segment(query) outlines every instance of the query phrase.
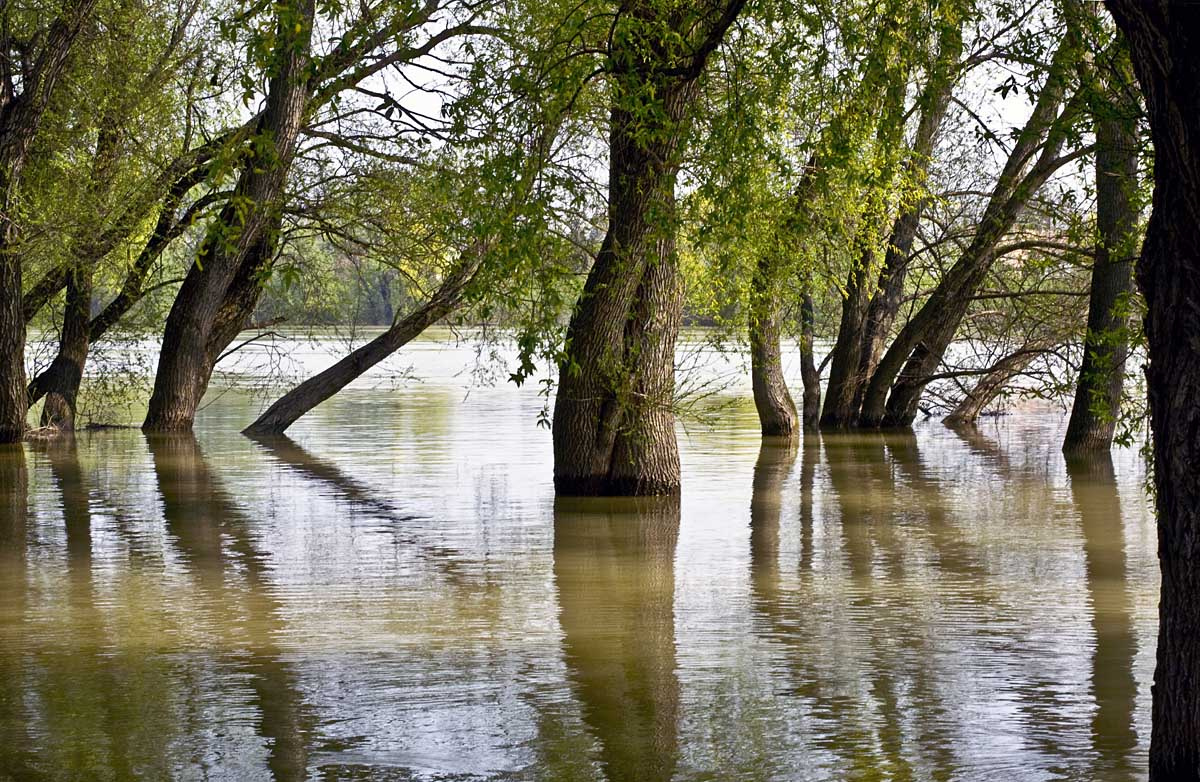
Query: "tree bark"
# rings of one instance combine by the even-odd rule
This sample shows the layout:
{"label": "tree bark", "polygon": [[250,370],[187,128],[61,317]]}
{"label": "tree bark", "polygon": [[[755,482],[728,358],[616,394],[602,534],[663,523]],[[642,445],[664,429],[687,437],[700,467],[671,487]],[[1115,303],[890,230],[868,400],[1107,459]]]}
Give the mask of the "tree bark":
{"label": "tree bark", "polygon": [[89,325],[92,291],[92,268],[77,266],[72,272],[68,284],[58,353],[48,369],[37,378],[45,384],[46,393],[41,418],[41,426],[52,426],[64,431],[71,431],[75,428],[76,404],[89,345]]}
{"label": "tree bark", "polygon": [[1146,100],[1155,155],[1153,208],[1137,269],[1137,282],[1148,304],[1145,328],[1148,344],[1147,385],[1152,429],[1161,583],[1157,661],[1152,690],[1152,727],[1149,766],[1150,782],[1200,780],[1200,610],[1200,487],[1195,470],[1200,461],[1200,233],[1196,232],[1200,221],[1200,6],[1156,0],[1107,0],[1107,5],[1128,40],[1133,66]]}
{"label": "tree bark", "polygon": [[751,315],[752,322],[749,331],[752,390],[761,429],[763,435],[788,437],[795,433],[798,425],[796,406],[789,391],[782,371],[781,338],[781,296],[768,288],[774,284],[766,279],[770,261],[760,257],[754,286],[755,292]]}
{"label": "tree bark", "polygon": [[463,293],[479,266],[478,259],[465,262],[445,279],[440,287],[428,301],[410,314],[396,322],[387,330],[325,370],[308,379],[279,399],[242,432],[249,436],[280,435],[299,418],[340,391],[351,382],[394,353],[429,327],[449,314],[461,303]]}
{"label": "tree bark", "polygon": [[[14,442],[23,438],[26,426],[27,404],[24,359],[26,321],[22,291],[22,268],[19,246],[19,228],[15,221],[21,176],[35,136],[72,47],[98,0],[72,0],[40,36],[38,51],[26,53],[34,64],[31,71],[15,76],[8,51],[0,52],[0,161],[0,442]],[[15,91],[14,80],[20,80],[20,94]]]}
{"label": "tree bark", "polygon": [[805,432],[816,432],[819,422],[821,391],[820,377],[815,360],[815,335],[814,331],[815,311],[811,293],[806,289],[801,296],[801,325],[800,348],[801,370],[803,391],[802,414],[803,428]]}
{"label": "tree bark", "polygon": [[[614,96],[610,116],[609,227],[567,329],[565,359],[561,366],[553,419],[554,483],[559,495],[649,495],[678,493],[680,478],[673,410],[675,343],[682,316],[683,291],[675,253],[676,203],[674,191],[689,111],[697,93],[697,77],[742,6],[742,0],[707,4],[703,10],[719,19],[705,26],[701,43],[688,45],[685,64],[677,64],[676,42],[663,34],[663,28],[683,23],[679,15],[664,16],[660,10],[637,3],[623,10],[628,18],[615,33],[609,59],[614,63]],[[674,37],[685,40],[691,30],[683,30]]]}
{"label": "tree bark", "polygon": [[[886,340],[901,306],[909,262],[924,210],[929,201],[927,195],[921,195],[911,202],[903,205],[893,224],[876,288],[865,314],[856,386],[850,408],[850,416],[842,425],[857,424],[867,385],[882,357]],[[906,163],[908,173],[924,180],[940,129],[951,100],[959,71],[963,46],[961,22],[944,26],[939,41],[939,54],[918,103],[921,112],[910,155]]]}
{"label": "tree bark", "polygon": [[1039,92],[1033,112],[1017,140],[996,185],[970,245],[959,260],[947,272],[924,305],[902,329],[880,361],[864,392],[860,421],[863,426],[911,427],[922,392],[968,309],[970,298],[995,262],[998,242],[1014,223],[1029,199],[1065,161],[1058,155],[1083,97],[1078,92],[1059,113],[1082,48],[1078,34],[1068,34],[1054,55],[1046,83]]}
{"label": "tree bark", "polygon": [[[1121,405],[1125,367],[1129,346],[1129,297],[1132,291],[1139,211],[1136,204],[1138,155],[1137,108],[1120,99],[1128,85],[1118,82],[1109,88],[1110,98],[1096,112],[1096,159],[1095,164],[1098,235],[1091,282],[1087,328],[1082,361],[1073,405],[1063,445],[1064,452],[1108,451],[1111,446]],[[1123,48],[1115,66],[1119,73],[1127,72],[1127,55]]]}
{"label": "tree bark", "polygon": [[296,0],[278,9],[278,40],[275,51],[277,70],[270,76],[265,108],[256,129],[257,141],[242,168],[233,197],[210,228],[196,263],[192,265],[168,315],[153,391],[143,429],[147,431],[190,431],[196,410],[210,380],[216,359],[244,322],[233,318],[246,302],[236,289],[233,301],[228,300],[232,285],[273,253],[282,216],[280,203],[310,96],[310,57],[315,9],[313,0]]}

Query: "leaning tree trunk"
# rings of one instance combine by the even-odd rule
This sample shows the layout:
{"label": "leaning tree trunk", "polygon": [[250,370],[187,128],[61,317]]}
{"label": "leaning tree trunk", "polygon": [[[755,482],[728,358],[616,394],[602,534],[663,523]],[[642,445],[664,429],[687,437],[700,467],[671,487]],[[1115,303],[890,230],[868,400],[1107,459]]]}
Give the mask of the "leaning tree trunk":
{"label": "leaning tree trunk", "polygon": [[398,350],[460,305],[464,290],[478,268],[478,261],[465,262],[449,276],[427,302],[366,344],[347,355],[332,366],[305,381],[279,399],[242,432],[251,436],[280,435],[293,423],[312,409],[337,393],[354,380]]}
{"label": "leaning tree trunk", "polygon": [[754,286],[751,314],[752,323],[749,331],[752,390],[763,436],[791,436],[796,431],[798,423],[796,407],[787,386],[782,367],[781,336],[781,297],[775,288],[779,281],[769,280],[772,261],[764,257],[759,260]]}
{"label": "leaning tree trunk", "polygon": [[920,397],[968,309],[971,298],[997,258],[997,244],[1014,223],[1029,199],[1066,160],[1058,155],[1083,96],[1078,92],[1059,113],[1082,46],[1077,34],[1069,34],[1056,51],[1045,86],[1040,90],[1033,112],[1019,136],[993,190],[972,242],[943,278],[923,306],[901,330],[880,361],[864,392],[859,424],[866,426],[910,427],[917,413]]}
{"label": "leaning tree trunk", "polygon": [[155,383],[143,429],[147,431],[189,431],[219,354],[238,331],[225,314],[242,306],[241,298],[231,303],[228,298],[238,274],[273,250],[281,218],[281,200],[310,95],[310,58],[315,0],[295,0],[291,5],[278,8],[279,32],[276,49],[278,65],[269,82],[265,109],[257,128],[257,139],[243,166],[233,197],[209,230],[197,262],[192,265],[168,315]]}
{"label": "leaning tree trunk", "polygon": [[[922,194],[902,207],[892,226],[876,290],[868,306],[864,321],[856,386],[850,408],[851,418],[842,425],[857,424],[868,382],[880,362],[888,336],[901,306],[910,258],[925,207],[929,202],[928,194]],[[961,28],[965,15],[956,22],[945,25],[939,38],[939,55],[918,102],[921,112],[906,170],[910,175],[923,180],[933,153],[936,140],[951,100],[959,69],[963,45]]]}
{"label": "leaning tree trunk", "polygon": [[[1099,108],[1096,124],[1096,159],[1095,164],[1098,238],[1093,266],[1084,354],[1063,447],[1066,452],[1108,451],[1111,446],[1120,409],[1129,341],[1129,304],[1139,214],[1136,203],[1138,154],[1137,109],[1119,100],[1109,100]],[[1109,91],[1118,97],[1127,85],[1118,82]]]}
{"label": "leaning tree trunk", "polygon": [[952,427],[974,425],[985,408],[1001,393],[1011,380],[1025,370],[1038,356],[1043,354],[1047,347],[1028,345],[994,362],[952,411],[943,419],[943,423]]}
{"label": "leaning tree trunk", "polygon": [[1145,96],[1155,155],[1153,208],[1138,264],[1137,281],[1148,305],[1145,326],[1148,345],[1147,387],[1151,417],[1158,524],[1158,555],[1161,572],[1157,661],[1152,690],[1152,726],[1149,765],[1150,782],[1200,779],[1200,598],[1200,483],[1196,479],[1196,465],[1200,463],[1200,232],[1200,38],[1200,6],[1156,0],[1106,0],[1128,42],[1134,69]]}
{"label": "leaning tree trunk", "polygon": [[[675,343],[682,316],[683,290],[675,252],[676,208],[675,187],[689,111],[697,93],[697,78],[742,6],[742,0],[702,4],[700,19],[716,17],[701,33],[702,42],[686,42],[690,29],[664,36],[664,29],[692,13],[664,16],[654,7],[636,3],[614,33],[610,60],[616,64],[610,120],[609,227],[569,323],[553,418],[554,482],[559,495],[646,495],[678,493],[680,472],[673,413]],[[682,54],[675,50],[681,40],[685,43]]]}

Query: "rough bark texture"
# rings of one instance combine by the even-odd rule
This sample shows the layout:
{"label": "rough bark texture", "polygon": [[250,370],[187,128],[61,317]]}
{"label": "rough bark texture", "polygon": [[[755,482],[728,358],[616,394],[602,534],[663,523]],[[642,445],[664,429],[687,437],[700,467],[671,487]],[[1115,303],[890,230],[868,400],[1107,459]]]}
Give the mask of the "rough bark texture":
{"label": "rough bark texture", "polygon": [[1200,483],[1196,479],[1196,465],[1200,463],[1200,233],[1196,232],[1200,221],[1200,6],[1159,0],[1108,0],[1107,4],[1129,44],[1133,66],[1145,96],[1155,154],[1153,207],[1137,270],[1137,280],[1148,306],[1145,327],[1148,344],[1147,382],[1153,439],[1161,587],[1156,671],[1152,691],[1153,711],[1149,769],[1151,782],[1200,779],[1200,595]]}
{"label": "rough bark texture", "polygon": [[1078,94],[1059,113],[1081,51],[1079,36],[1069,33],[1056,52],[1045,84],[1040,91],[1030,119],[1022,130],[1001,173],[970,245],[942,279],[921,309],[905,325],[881,359],[864,392],[860,423],[865,426],[909,427],[916,416],[921,395],[967,311],[972,293],[979,287],[996,259],[997,243],[1012,226],[1030,198],[1065,161],[1058,155],[1082,100]]}
{"label": "rough bark texture", "polygon": [[[97,0],[72,0],[46,29],[35,52],[27,52],[28,61],[35,63],[30,71],[15,75],[7,46],[7,17],[4,23],[6,51],[0,52],[0,150],[0,442],[14,442],[24,437],[27,402],[24,361],[25,325],[21,260],[19,253],[19,228],[15,221],[20,178],[36,133],[75,40],[94,7]],[[20,82],[20,93],[15,92],[14,81]]]}
{"label": "rough bark texture", "polygon": [[767,279],[768,259],[760,259],[754,287],[764,295],[756,295],[751,315],[752,323],[749,332],[752,390],[763,436],[790,436],[796,431],[798,423],[796,406],[787,387],[782,369],[781,340],[781,311],[779,294],[768,291],[771,284]]}
{"label": "rough bark texture", "polygon": [[168,316],[152,395],[143,428],[148,431],[186,431],[191,429],[197,407],[209,383],[216,358],[245,322],[236,317],[245,308],[244,282],[258,273],[263,258],[272,256],[281,219],[281,199],[310,95],[309,67],[314,9],[313,0],[298,0],[280,10],[276,69],[269,81],[265,109],[256,128],[258,139],[241,172],[233,197],[211,226],[197,262],[192,265]]}
{"label": "rough bark texture", "polygon": [[720,18],[703,31],[703,40],[688,56],[684,66],[675,66],[674,42],[661,41],[662,25],[677,24],[692,12],[662,18],[660,9],[636,3],[625,9],[631,26],[615,35],[610,59],[618,64],[610,119],[609,227],[567,329],[566,357],[561,367],[553,421],[555,491],[562,495],[640,495],[671,494],[679,491],[679,462],[672,409],[674,389],[674,348],[682,314],[683,289],[675,255],[676,200],[674,191],[689,109],[697,93],[696,81],[706,61],[741,8],[741,0],[726,3],[706,5],[705,11]]}
{"label": "rough bark texture", "polygon": [[1138,212],[1135,197],[1137,189],[1138,139],[1136,106],[1127,106],[1119,97],[1128,86],[1119,82],[1110,90],[1116,99],[1107,102],[1097,111],[1095,167],[1098,233],[1090,291],[1088,319],[1083,358],[1063,448],[1067,452],[1107,451],[1111,446],[1120,409],[1128,346],[1129,295],[1132,291]]}
{"label": "rough bark texture", "polygon": [[1012,379],[1021,373],[1046,347],[1027,346],[1002,358],[992,365],[980,378],[954,409],[942,421],[948,426],[973,425],[986,407],[990,404]]}
{"label": "rough bark texture", "polygon": [[433,324],[445,317],[459,305],[465,288],[479,265],[476,261],[465,263],[453,272],[426,303],[394,324],[387,330],[340,360],[332,366],[308,379],[279,399],[243,431],[246,435],[256,436],[282,434],[290,425],[312,409],[334,395],[354,380],[398,350]]}
{"label": "rough bark texture", "polygon": [[580,701],[583,719],[599,742],[601,763],[606,780],[636,782],[667,782],[673,777],[678,757],[679,682],[676,672],[674,597],[674,564],[680,517],[678,497],[628,499],[560,498],[555,503],[554,534],[554,576],[559,602],[565,661]]}

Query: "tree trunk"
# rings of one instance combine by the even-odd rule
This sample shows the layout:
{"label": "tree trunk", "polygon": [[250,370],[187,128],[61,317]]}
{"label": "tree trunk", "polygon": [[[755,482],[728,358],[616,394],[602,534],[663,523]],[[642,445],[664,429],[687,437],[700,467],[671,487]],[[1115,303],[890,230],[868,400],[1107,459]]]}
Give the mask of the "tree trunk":
{"label": "tree trunk", "polygon": [[1137,270],[1137,280],[1148,307],[1145,325],[1148,344],[1147,385],[1152,427],[1161,584],[1157,661],[1152,692],[1152,728],[1149,767],[1150,782],[1200,779],[1200,599],[1200,483],[1196,479],[1196,465],[1200,463],[1200,233],[1196,232],[1200,221],[1200,6],[1161,0],[1108,0],[1107,4],[1129,43],[1133,66],[1145,96],[1155,154],[1153,207]]}
{"label": "tree trunk", "polygon": [[830,370],[820,422],[822,429],[837,429],[849,426],[858,416],[853,404],[862,396],[859,392],[862,382],[859,372],[866,333],[866,319],[870,302],[868,282],[876,273],[873,249],[868,247],[862,251],[858,265],[851,271],[842,303],[840,322],[830,361]]}
{"label": "tree trunk", "polygon": [[944,276],[919,312],[904,326],[882,358],[864,392],[860,421],[863,426],[912,426],[920,397],[969,307],[970,299],[995,261],[998,242],[1014,223],[1027,202],[1054,172],[1066,162],[1058,155],[1083,98],[1078,92],[1059,113],[1082,48],[1078,34],[1069,34],[1056,52],[1045,84],[1040,91],[1032,114],[1022,130],[997,181],[970,246]]}
{"label": "tree trunk", "polygon": [[800,349],[802,383],[803,387],[802,417],[804,432],[814,432],[818,429],[821,394],[820,377],[815,360],[815,336],[814,331],[815,311],[810,292],[806,289],[802,294],[801,307],[801,326]]}
{"label": "tree trunk", "polygon": [[258,139],[243,166],[233,196],[209,230],[197,262],[192,265],[167,318],[152,397],[143,427],[146,431],[189,431],[197,409],[211,377],[216,358],[242,325],[229,319],[230,312],[245,306],[238,287],[233,302],[228,299],[237,277],[273,255],[281,218],[281,200],[310,94],[310,57],[314,9],[314,0],[295,0],[292,4],[279,8],[277,54],[278,70],[270,76],[265,108],[257,129]]}
{"label": "tree trunk", "polygon": [[[9,51],[0,52],[0,81],[8,85],[0,91],[0,443],[18,441],[24,437],[28,408],[24,367],[25,324],[21,259],[19,253],[19,229],[14,219],[18,206],[19,182],[35,136],[72,47],[98,0],[72,0],[40,35],[35,50],[24,52],[22,60],[33,65],[27,72],[14,76]],[[21,94],[12,94],[13,80],[20,82]]]}
{"label": "tree trunk", "polygon": [[676,210],[675,187],[689,111],[698,91],[696,82],[707,60],[740,10],[743,0],[729,0],[706,9],[718,19],[701,32],[704,41],[685,46],[686,65],[675,66],[673,49],[691,33],[690,29],[667,37],[662,29],[681,20],[663,17],[651,6],[636,5],[614,35],[610,60],[619,64],[614,80],[609,143],[610,156],[608,230],[569,323],[553,418],[555,492],[561,495],[648,495],[677,493],[681,485],[673,412],[675,342],[682,317],[683,290],[675,252]]}
{"label": "tree trunk", "polygon": [[759,260],[754,287],[751,317],[752,321],[749,331],[752,390],[763,436],[791,436],[798,427],[797,410],[784,378],[780,345],[781,333],[780,295],[767,278],[770,261],[764,257]]}
{"label": "tree trunk", "polygon": [[1002,358],[991,366],[959,403],[943,420],[944,424],[951,427],[974,425],[980,415],[1013,378],[1019,374],[1042,353],[1043,348],[1027,346]]}
{"label": "tree trunk", "polygon": [[92,269],[78,265],[72,272],[68,283],[59,350],[51,365],[38,379],[44,382],[46,391],[41,420],[41,426],[53,426],[64,431],[72,431],[75,425],[76,404],[89,345],[89,326],[92,291]]}
{"label": "tree trunk", "polygon": [[1063,448],[1067,452],[1106,451],[1110,449],[1120,411],[1125,367],[1129,344],[1129,307],[1139,214],[1136,203],[1138,155],[1137,109],[1118,99],[1127,86],[1119,82],[1109,89],[1114,98],[1100,107],[1096,121],[1097,242],[1093,266],[1084,354]]}
{"label": "tree trunk", "polygon": [[[910,205],[903,205],[889,235],[882,266],[876,271],[874,246],[864,246],[861,261],[848,278],[837,339],[830,358],[830,372],[821,424],[826,429],[846,428],[857,423],[866,382],[878,363],[884,341],[900,305],[908,259],[917,230],[925,198],[920,197]],[[938,54],[917,103],[921,112],[916,133],[903,165],[909,176],[923,177],[959,71],[962,48],[962,26],[965,15],[944,23],[939,33]],[[898,146],[902,143],[904,94],[900,92],[891,99],[894,103],[891,122],[883,122],[879,142],[884,145]],[[878,284],[874,290],[870,286],[877,274]]]}
{"label": "tree trunk", "polygon": [[293,423],[312,409],[337,393],[351,382],[394,353],[429,327],[446,316],[461,304],[463,291],[479,267],[478,260],[465,262],[448,276],[429,301],[402,319],[396,322],[386,331],[340,360],[332,366],[308,379],[276,401],[243,432],[249,436],[280,435]]}

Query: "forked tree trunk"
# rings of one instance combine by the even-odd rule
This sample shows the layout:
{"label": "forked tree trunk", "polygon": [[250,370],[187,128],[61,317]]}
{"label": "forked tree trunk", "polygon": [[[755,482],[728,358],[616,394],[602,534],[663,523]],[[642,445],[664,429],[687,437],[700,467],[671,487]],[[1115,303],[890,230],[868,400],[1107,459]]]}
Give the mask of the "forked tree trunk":
{"label": "forked tree trunk", "polygon": [[[1096,124],[1096,201],[1098,234],[1092,275],[1084,352],[1071,414],[1063,444],[1065,452],[1106,451],[1110,449],[1120,411],[1126,360],[1129,346],[1129,297],[1132,291],[1138,212],[1136,203],[1138,154],[1137,109],[1118,98],[1128,85],[1119,82],[1109,89],[1114,98],[1099,108]],[[1117,62],[1127,61],[1123,55]]]}
{"label": "forked tree trunk", "polygon": [[1200,780],[1200,594],[1200,482],[1196,478],[1196,465],[1200,463],[1200,231],[1200,47],[1200,6],[1163,0],[1106,0],[1129,43],[1134,69],[1145,95],[1155,154],[1153,207],[1137,270],[1137,281],[1148,305],[1145,327],[1148,343],[1147,385],[1152,427],[1161,583],[1157,659],[1152,696],[1152,726],[1149,766],[1150,782]]}
{"label": "forked tree trunk", "polygon": [[908,427],[916,417],[920,397],[967,311],[971,297],[996,260],[998,242],[1012,226],[1028,201],[1047,179],[1067,161],[1058,155],[1083,98],[1078,93],[1059,111],[1082,50],[1078,34],[1069,34],[1056,52],[1048,76],[1029,119],[1022,130],[1001,173],[970,245],[942,279],[921,309],[905,325],[881,359],[864,392],[860,421],[863,426]]}
{"label": "forked tree trunk", "polygon": [[[865,314],[856,386],[850,408],[850,417],[840,425],[857,425],[868,382],[878,366],[889,334],[901,306],[909,263],[923,212],[928,202],[928,196],[922,195],[902,207],[893,224],[876,288]],[[959,71],[963,45],[962,36],[962,18],[957,22],[944,26],[939,39],[939,54],[918,103],[921,113],[909,158],[906,162],[907,171],[923,180],[934,151],[935,143],[951,99]]]}
{"label": "forked tree trunk", "polygon": [[463,292],[479,266],[477,261],[465,263],[449,275],[432,297],[419,308],[395,323],[387,330],[340,360],[327,369],[306,380],[274,403],[243,432],[249,436],[280,435],[299,418],[340,391],[351,382],[394,353],[429,327],[449,314],[461,304]]}
{"label": "forked tree trunk", "polygon": [[[208,197],[200,199],[181,216],[176,214],[183,197],[205,178],[208,154],[200,154],[195,168],[184,173],[170,185],[159,206],[160,212],[155,227],[128,271],[118,294],[93,318],[86,324],[86,334],[74,334],[71,346],[60,345],[60,354],[68,365],[75,365],[78,371],[61,371],[58,358],[30,382],[27,392],[30,407],[48,394],[72,400],[77,397],[90,346],[96,342],[145,296],[145,281],[153,265],[161,256],[169,244],[191,225],[191,217],[211,201]],[[84,251],[75,259],[74,268],[87,271],[94,268],[128,233],[119,228],[112,232],[117,236],[95,244],[86,242]],[[63,264],[65,285],[70,275],[71,264]],[[26,318],[31,317],[29,294],[26,298]],[[128,221],[130,233],[136,226],[136,221]]]}
{"label": "forked tree trunk", "polygon": [[[635,3],[615,34],[611,61],[619,63],[610,118],[609,227],[569,323],[553,417],[554,483],[559,495],[649,495],[678,493],[681,483],[673,413],[675,343],[682,316],[683,290],[675,252],[676,209],[675,188],[688,114],[697,92],[697,77],[742,6],[742,0],[729,0],[668,17],[652,6]],[[685,65],[675,65],[677,42],[662,30],[699,11],[706,23],[701,42],[687,45]],[[691,29],[673,36],[684,41]]]}
{"label": "forked tree trunk", "polygon": [[19,250],[19,230],[13,218],[18,207],[19,182],[35,136],[72,47],[98,0],[71,0],[48,26],[26,54],[25,62],[33,65],[19,75],[13,73],[15,64],[8,61],[9,51],[1,52],[0,76],[11,86],[15,80],[20,83],[20,94],[0,94],[0,443],[18,441],[24,437],[28,408],[24,362],[26,319],[24,313],[22,266]]}
{"label": "forked tree trunk", "polygon": [[281,219],[281,200],[310,95],[310,56],[315,0],[296,0],[278,9],[277,71],[270,76],[265,109],[257,128],[258,139],[242,169],[232,199],[210,227],[197,262],[193,264],[176,297],[167,320],[154,387],[143,428],[147,431],[189,431],[218,357],[244,323],[235,316],[245,308],[244,286],[231,290],[237,279],[273,253]]}
{"label": "forked tree trunk", "polygon": [[752,322],[749,332],[752,392],[763,436],[791,436],[797,430],[798,424],[796,407],[787,386],[782,367],[780,294],[771,288],[778,282],[767,280],[770,260],[763,258],[759,261],[754,287],[755,291],[751,314]]}

